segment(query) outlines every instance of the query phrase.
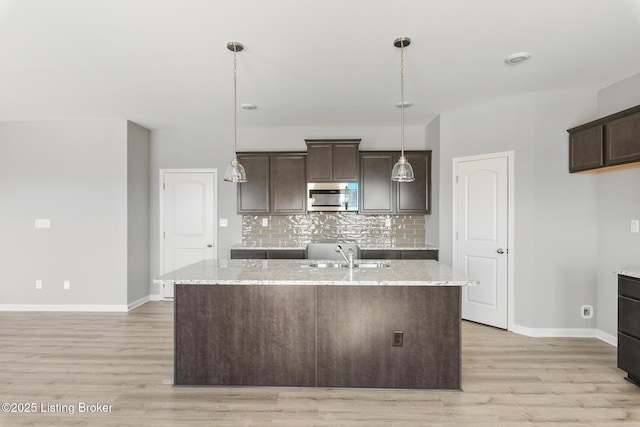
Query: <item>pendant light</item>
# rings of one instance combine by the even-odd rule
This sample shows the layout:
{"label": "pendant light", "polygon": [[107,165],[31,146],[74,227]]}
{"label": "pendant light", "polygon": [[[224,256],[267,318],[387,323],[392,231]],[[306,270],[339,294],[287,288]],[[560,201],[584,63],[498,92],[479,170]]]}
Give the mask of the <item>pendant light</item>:
{"label": "pendant light", "polygon": [[227,43],[227,48],[232,51],[234,56],[233,63],[234,98],[234,156],[230,163],[226,168],[224,178],[225,181],[238,183],[247,182],[246,172],[243,166],[239,162],[237,158],[237,53],[242,51],[244,47],[242,43],[233,41]]}
{"label": "pendant light", "polygon": [[404,110],[405,106],[404,95],[404,48],[410,44],[411,40],[407,37],[401,37],[394,40],[394,46],[395,46],[401,49],[400,73],[401,91],[401,99],[400,103],[401,115],[401,155],[398,162],[393,166],[391,180],[399,182],[411,182],[415,180],[413,169],[410,164],[406,159],[404,155]]}

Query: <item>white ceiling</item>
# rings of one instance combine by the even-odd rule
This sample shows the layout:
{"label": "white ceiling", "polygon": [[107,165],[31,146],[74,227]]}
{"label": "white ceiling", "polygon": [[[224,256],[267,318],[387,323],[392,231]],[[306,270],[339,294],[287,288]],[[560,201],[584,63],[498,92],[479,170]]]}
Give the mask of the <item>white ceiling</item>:
{"label": "white ceiling", "polygon": [[[392,45],[395,38],[408,35],[413,43],[405,49],[405,98],[414,105],[406,110],[406,124],[425,124],[436,114],[491,99],[524,92],[570,88],[598,89],[640,72],[640,0],[121,0],[0,0],[0,121],[93,118],[125,118],[152,129],[229,126],[233,112],[233,54],[225,48],[228,41],[237,40],[246,46],[238,58],[238,103],[257,104],[257,111],[238,111],[238,126],[382,126],[399,124],[400,79],[399,74],[400,51]],[[514,67],[503,63],[508,54],[529,50],[533,59]]]}

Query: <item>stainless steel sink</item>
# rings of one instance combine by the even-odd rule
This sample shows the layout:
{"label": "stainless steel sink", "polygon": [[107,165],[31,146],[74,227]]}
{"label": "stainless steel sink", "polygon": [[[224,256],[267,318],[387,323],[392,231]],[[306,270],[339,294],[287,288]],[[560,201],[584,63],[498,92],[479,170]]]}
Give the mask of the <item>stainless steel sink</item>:
{"label": "stainless steel sink", "polygon": [[334,268],[347,267],[347,264],[339,262],[328,261],[326,262],[313,262],[309,263],[310,268],[311,267],[320,268]]}
{"label": "stainless steel sink", "polygon": [[361,262],[355,262],[354,264],[354,268],[379,268],[390,267],[390,264],[391,265],[389,261],[363,261]]}
{"label": "stainless steel sink", "polygon": [[[354,268],[379,268],[390,267],[390,261],[366,260],[357,260],[354,264]],[[308,264],[309,267],[320,268],[347,268],[348,266],[345,262],[323,261],[318,261],[316,262],[312,262]]]}

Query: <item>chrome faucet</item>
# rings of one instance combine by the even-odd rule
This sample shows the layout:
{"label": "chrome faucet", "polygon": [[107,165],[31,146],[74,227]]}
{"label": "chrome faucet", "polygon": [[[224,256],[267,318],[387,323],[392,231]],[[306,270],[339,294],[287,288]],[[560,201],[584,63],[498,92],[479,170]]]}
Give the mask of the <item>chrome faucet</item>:
{"label": "chrome faucet", "polygon": [[342,245],[337,245],[334,252],[338,252],[342,255],[350,269],[353,269],[354,265],[354,254],[352,249],[350,248],[348,251],[348,256],[346,255],[345,254],[341,246]]}

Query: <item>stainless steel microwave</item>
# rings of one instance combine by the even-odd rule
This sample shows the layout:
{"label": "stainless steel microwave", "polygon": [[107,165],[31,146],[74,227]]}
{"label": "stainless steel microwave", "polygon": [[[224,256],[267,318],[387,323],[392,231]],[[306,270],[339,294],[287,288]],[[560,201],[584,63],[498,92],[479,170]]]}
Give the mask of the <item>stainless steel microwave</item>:
{"label": "stainless steel microwave", "polygon": [[353,211],[357,212],[359,209],[359,183],[355,182],[347,183],[307,183],[307,211]]}

